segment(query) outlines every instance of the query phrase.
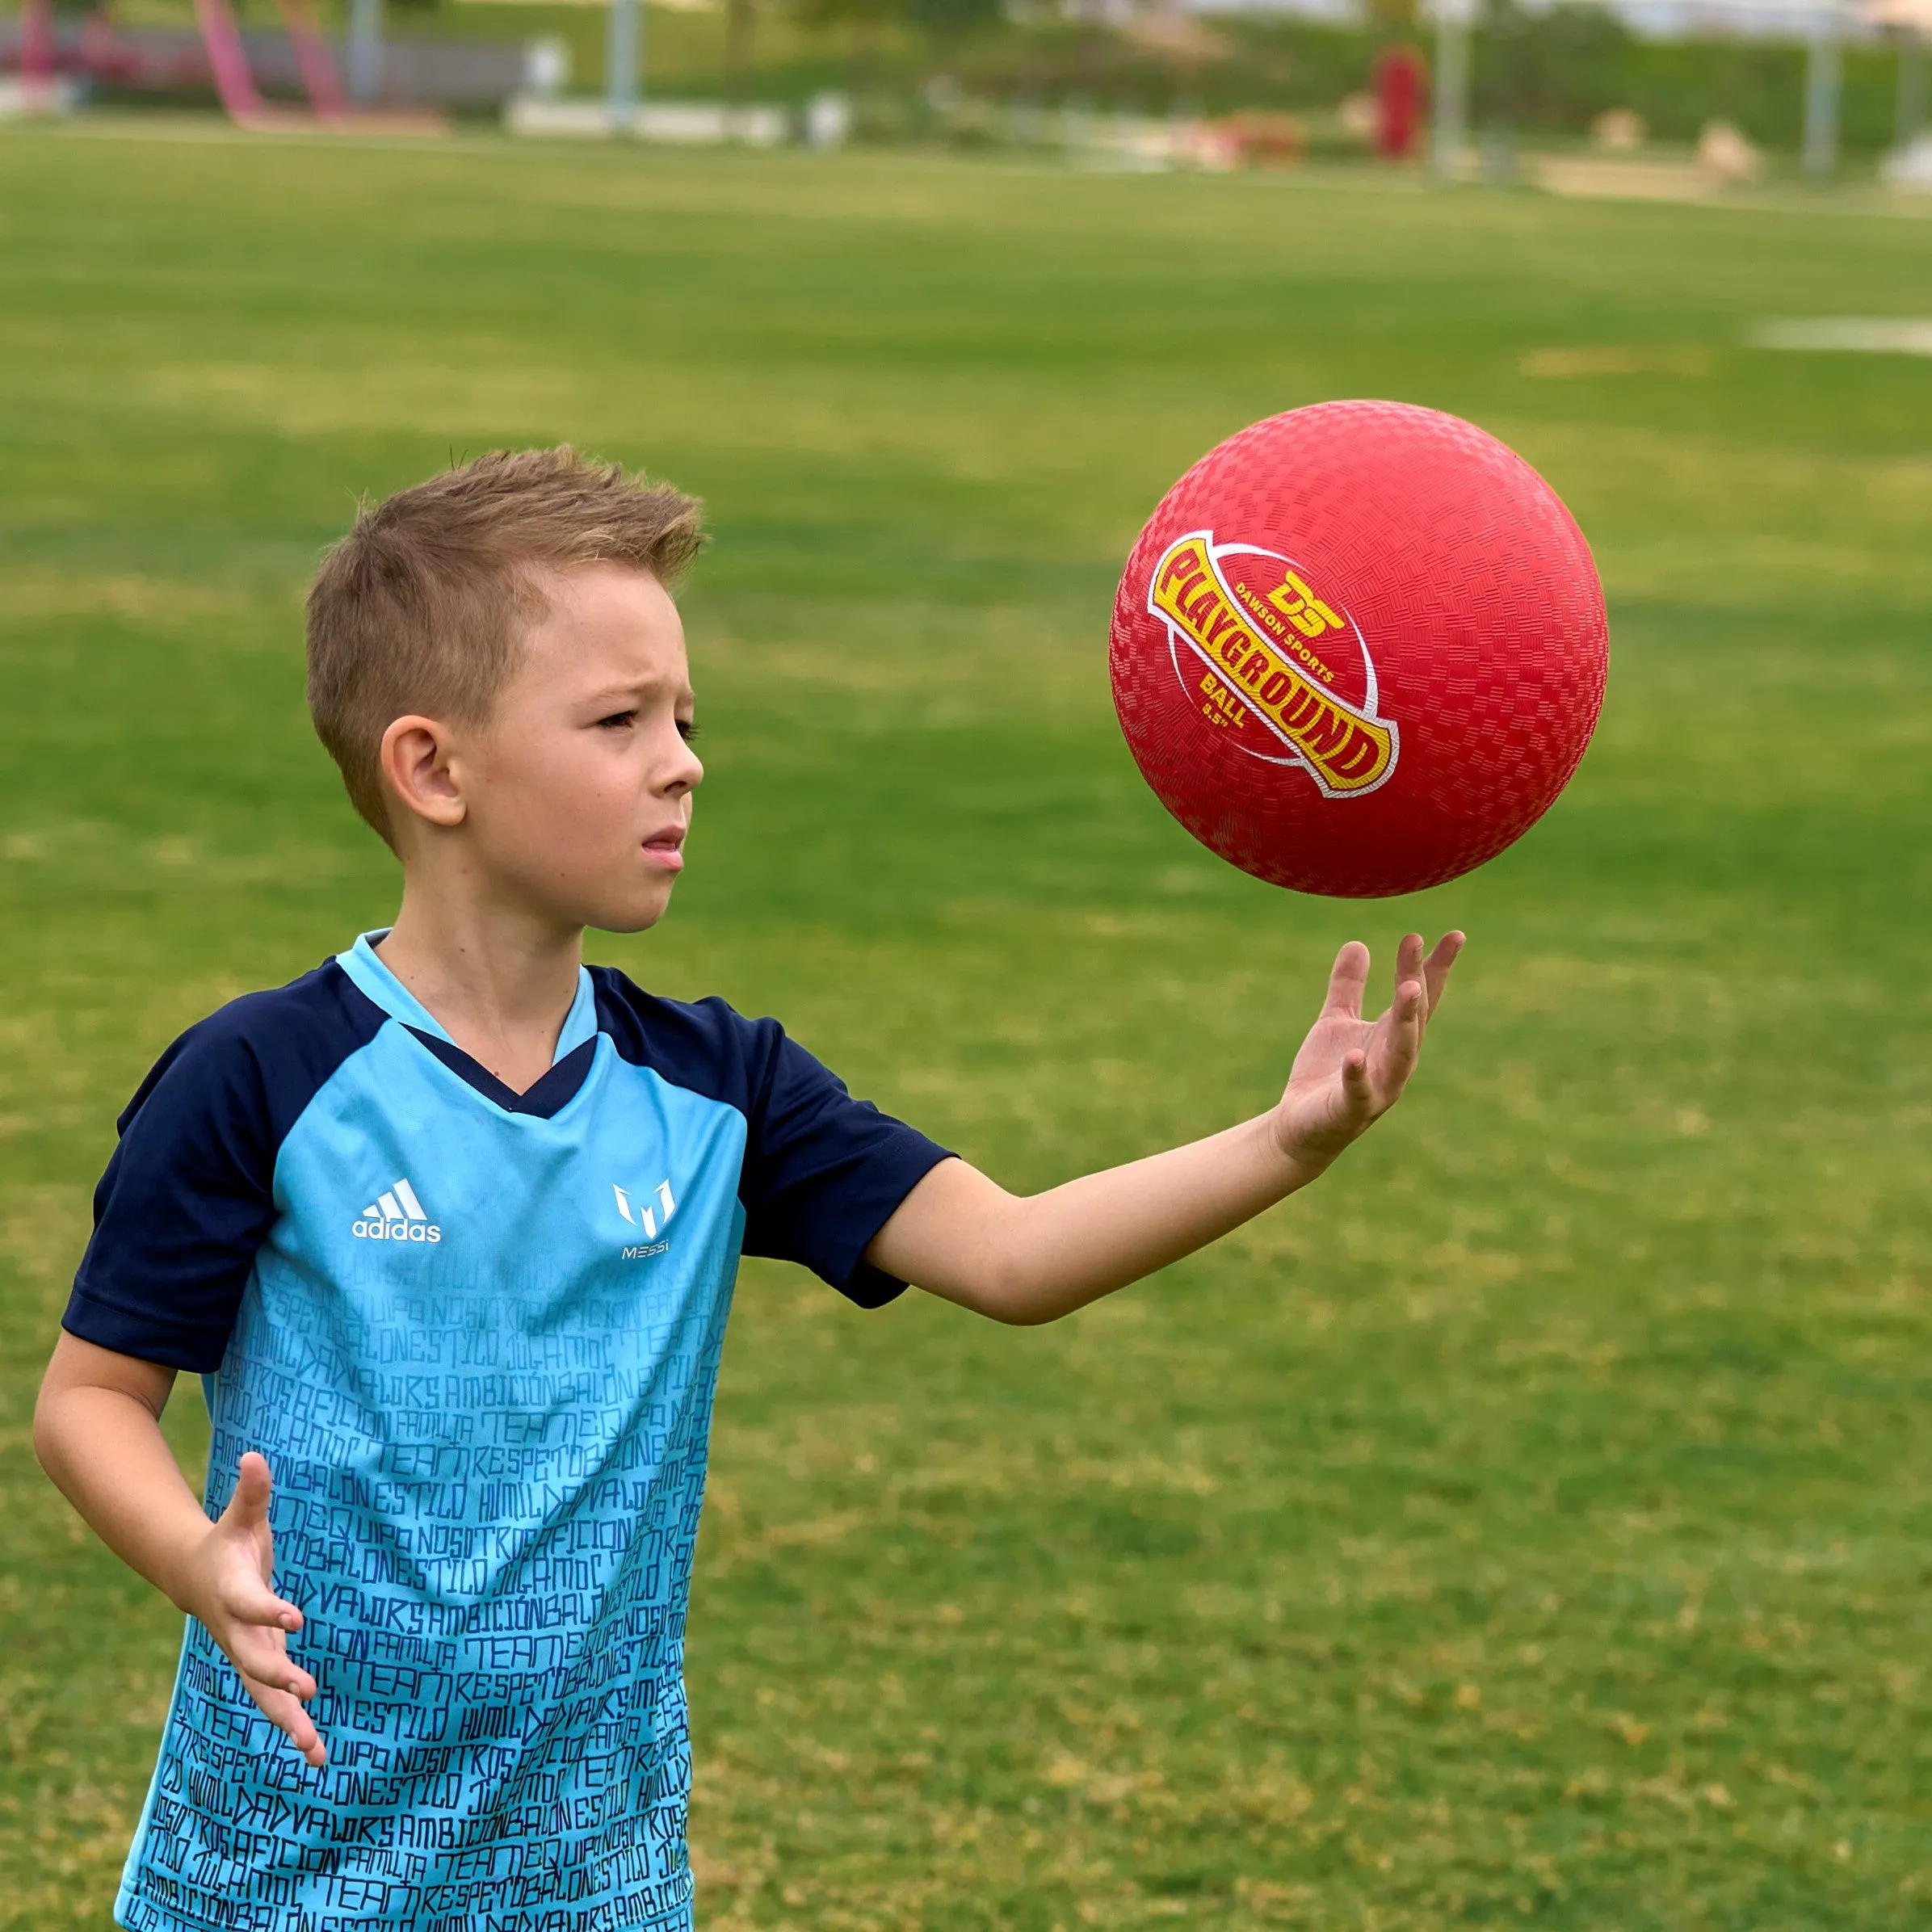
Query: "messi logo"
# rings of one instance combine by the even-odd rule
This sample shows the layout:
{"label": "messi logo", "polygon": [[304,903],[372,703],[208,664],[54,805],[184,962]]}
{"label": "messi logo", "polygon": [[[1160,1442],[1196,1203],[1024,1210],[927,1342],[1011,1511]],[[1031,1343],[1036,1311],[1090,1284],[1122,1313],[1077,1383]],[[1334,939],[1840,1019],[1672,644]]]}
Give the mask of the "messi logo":
{"label": "messi logo", "polygon": [[657,1241],[661,1228],[666,1227],[675,1212],[676,1203],[668,1178],[659,1184],[650,1200],[634,1200],[624,1187],[613,1184],[612,1191],[617,1211],[624,1221],[641,1231],[645,1245],[627,1245],[623,1251],[623,1258],[632,1259],[666,1251],[669,1242]]}

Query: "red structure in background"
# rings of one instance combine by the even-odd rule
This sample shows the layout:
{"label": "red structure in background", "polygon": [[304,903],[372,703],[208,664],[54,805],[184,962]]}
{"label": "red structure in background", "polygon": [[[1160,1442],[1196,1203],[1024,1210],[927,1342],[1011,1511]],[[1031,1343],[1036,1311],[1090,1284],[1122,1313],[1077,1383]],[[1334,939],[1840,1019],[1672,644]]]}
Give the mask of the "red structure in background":
{"label": "red structure in background", "polygon": [[26,104],[43,112],[55,107],[59,85],[67,77],[117,86],[192,87],[212,82],[224,108],[238,125],[283,132],[317,128],[426,134],[445,132],[448,124],[443,116],[408,110],[353,108],[348,101],[311,0],[275,0],[292,49],[304,107],[287,106],[264,99],[258,89],[230,0],[193,0],[200,44],[199,56],[157,48],[138,36],[118,33],[104,1],[86,16],[77,39],[57,37],[52,0],[22,0],[17,59]]}
{"label": "red structure in background", "polygon": [[238,124],[260,128],[286,127],[304,118],[324,124],[342,124],[352,117],[330,53],[317,27],[309,0],[277,0],[310,107],[306,118],[267,106],[257,90],[229,0],[195,0],[195,11],[216,87],[225,110]]}
{"label": "red structure in background", "polygon": [[19,71],[23,90],[31,102],[51,95],[57,72],[57,57],[51,0],[23,0],[20,25]]}
{"label": "red structure in background", "polygon": [[1374,76],[1376,114],[1375,149],[1379,158],[1394,160],[1409,159],[1417,153],[1428,86],[1427,70],[1421,53],[1409,46],[1396,46],[1384,49],[1377,59]]}

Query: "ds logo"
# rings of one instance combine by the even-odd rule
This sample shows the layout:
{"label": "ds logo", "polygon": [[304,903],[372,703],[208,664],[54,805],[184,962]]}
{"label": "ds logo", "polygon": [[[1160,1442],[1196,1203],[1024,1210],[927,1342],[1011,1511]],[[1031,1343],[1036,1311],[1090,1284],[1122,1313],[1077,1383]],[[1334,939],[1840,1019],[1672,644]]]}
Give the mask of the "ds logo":
{"label": "ds logo", "polygon": [[676,1203],[668,1178],[657,1186],[653,1203],[634,1202],[625,1189],[613,1183],[612,1191],[617,1211],[626,1223],[639,1228],[645,1237],[643,1244],[625,1245],[622,1251],[623,1259],[640,1258],[666,1251],[670,1243],[658,1239],[661,1228],[667,1227],[676,1210]]}

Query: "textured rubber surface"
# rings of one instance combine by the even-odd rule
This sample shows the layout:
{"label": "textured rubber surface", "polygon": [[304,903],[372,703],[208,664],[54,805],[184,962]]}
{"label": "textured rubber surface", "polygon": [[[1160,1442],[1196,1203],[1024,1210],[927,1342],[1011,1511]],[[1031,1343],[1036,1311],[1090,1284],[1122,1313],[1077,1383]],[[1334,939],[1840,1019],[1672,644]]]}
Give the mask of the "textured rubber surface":
{"label": "textured rubber surface", "polygon": [[1175,817],[1207,846],[1254,876],[1300,891],[1348,898],[1387,896],[1451,880],[1492,858],[1522,834],[1556,799],[1581,760],[1601,708],[1608,660],[1602,587],[1585,540],[1560,498],[1526,462],[1497,439],[1460,418],[1408,405],[1359,400],[1314,405],[1261,422],[1220,445],[1182,477],[1157,509],[1130,556],[1116,600],[1110,650],[1112,685],[1120,723],[1143,775]]}

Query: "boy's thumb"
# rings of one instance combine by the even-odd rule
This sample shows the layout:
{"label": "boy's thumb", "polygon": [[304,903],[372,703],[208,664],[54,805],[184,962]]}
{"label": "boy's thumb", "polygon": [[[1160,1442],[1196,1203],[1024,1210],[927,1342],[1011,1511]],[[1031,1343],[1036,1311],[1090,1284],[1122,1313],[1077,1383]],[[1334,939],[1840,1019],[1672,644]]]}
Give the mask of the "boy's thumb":
{"label": "boy's thumb", "polygon": [[258,1452],[245,1452],[239,1464],[237,1483],[226,1514],[250,1527],[265,1520],[272,1488],[271,1470],[265,1457]]}

